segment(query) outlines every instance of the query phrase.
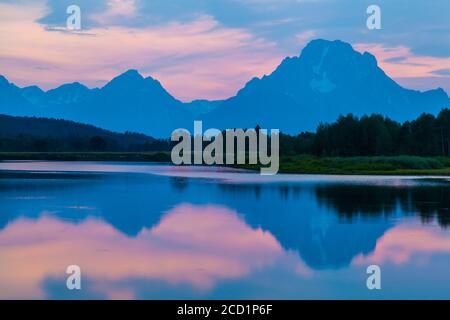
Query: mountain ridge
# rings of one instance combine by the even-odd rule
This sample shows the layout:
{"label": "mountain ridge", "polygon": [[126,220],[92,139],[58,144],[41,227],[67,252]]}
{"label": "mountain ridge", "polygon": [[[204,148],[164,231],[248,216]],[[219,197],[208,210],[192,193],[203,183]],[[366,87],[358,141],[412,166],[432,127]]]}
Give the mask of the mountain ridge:
{"label": "mountain ridge", "polygon": [[37,86],[20,88],[11,83],[4,77],[0,75],[0,113],[22,116],[54,117],[86,123],[121,132],[128,130],[137,131],[157,137],[167,137],[176,128],[191,128],[193,120],[204,120],[205,126],[223,129],[239,127],[246,128],[258,125],[268,128],[277,128],[287,133],[296,133],[307,130],[313,130],[321,122],[332,122],[341,114],[352,113],[356,115],[379,113],[400,121],[409,120],[424,112],[436,113],[441,109],[450,106],[450,100],[446,92],[441,88],[424,91],[405,89],[392,79],[379,67],[375,56],[367,52],[359,53],[348,43],[338,40],[332,41],[317,39],[308,43],[298,56],[286,57],[273,72],[260,78],[252,78],[232,97],[222,100],[195,100],[188,103],[181,102],[169,93],[157,79],[142,76],[136,69],[131,69],[115,77],[101,88],[89,88],[77,82],[65,84],[45,92]]}
{"label": "mountain ridge", "polygon": [[[379,113],[400,121],[412,119],[424,112],[437,113],[440,109],[449,106],[449,99],[445,91],[437,89],[423,92],[404,88],[388,77],[378,65],[375,57],[369,53],[361,53],[354,50],[350,44],[338,40],[330,41],[320,39],[311,41],[302,51],[300,56],[286,58],[272,73],[261,78],[252,78],[235,96],[228,99],[218,108],[206,116],[207,126],[218,127],[251,127],[257,124],[269,128],[281,128],[288,133],[297,133],[301,130],[313,130],[321,122],[332,122],[341,114],[353,113],[357,115]],[[247,120],[253,116],[258,116],[258,123]],[[236,120],[237,109],[241,116]],[[267,110],[277,110],[277,112],[267,112]]]}

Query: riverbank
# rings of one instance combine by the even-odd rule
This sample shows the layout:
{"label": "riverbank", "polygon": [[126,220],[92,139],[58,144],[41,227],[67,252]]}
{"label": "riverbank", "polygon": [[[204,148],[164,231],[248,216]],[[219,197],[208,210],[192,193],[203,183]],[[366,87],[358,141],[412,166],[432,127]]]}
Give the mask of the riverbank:
{"label": "riverbank", "polygon": [[[316,157],[308,155],[300,155],[296,156],[281,156],[279,173],[319,174],[378,175],[446,175],[450,176],[450,157],[426,157],[404,156],[382,157],[351,157],[347,158],[339,157]],[[26,160],[71,161],[116,161],[139,162],[170,163],[171,161],[169,152],[146,152],[142,153],[130,152],[48,152],[44,153],[18,152],[7,152],[5,153],[0,153],[0,161],[9,160],[17,160],[22,161]],[[259,170],[259,166],[253,165],[239,165],[238,168],[245,168],[255,170]]]}
{"label": "riverbank", "polygon": [[[280,164],[279,173],[286,173],[311,174],[331,174],[354,175],[429,175],[450,176],[450,158],[442,157],[426,157],[404,156],[382,157],[350,157],[346,158],[340,157],[316,157],[308,155],[301,155],[299,156],[286,156],[280,158]],[[259,170],[259,166],[253,166],[245,165],[244,168]]]}
{"label": "riverbank", "polygon": [[22,161],[29,160],[37,160],[42,161],[46,160],[51,161],[116,161],[139,162],[169,162],[171,161],[169,152],[144,152],[140,153],[136,152],[0,152],[0,161],[11,160],[18,160]]}

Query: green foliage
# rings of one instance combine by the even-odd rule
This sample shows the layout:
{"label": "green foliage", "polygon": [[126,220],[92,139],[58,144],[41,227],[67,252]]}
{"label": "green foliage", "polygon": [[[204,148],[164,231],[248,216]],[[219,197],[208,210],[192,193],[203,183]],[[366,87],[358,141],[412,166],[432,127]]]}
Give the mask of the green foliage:
{"label": "green foliage", "polygon": [[117,133],[87,125],[69,121],[53,119],[28,117],[17,117],[0,115],[0,152],[120,152],[137,152],[160,151],[169,151],[172,143],[168,140],[158,140],[145,135],[131,132]]}
{"label": "green foliage", "polygon": [[351,114],[339,117],[337,121],[331,124],[320,123],[315,133],[302,133],[296,136],[280,135],[280,147],[282,155],[311,154],[319,156],[334,157],[379,156],[413,155],[418,156],[450,156],[450,110],[444,108],[437,117],[430,114],[423,114],[415,120],[401,124],[388,118],[375,114],[359,118]]}
{"label": "green foliage", "polygon": [[280,163],[280,172],[289,173],[305,173],[328,174],[435,174],[450,175],[450,158],[438,157],[432,158],[428,157],[408,156],[399,156],[357,157],[319,157],[308,155],[291,157],[282,157]]}

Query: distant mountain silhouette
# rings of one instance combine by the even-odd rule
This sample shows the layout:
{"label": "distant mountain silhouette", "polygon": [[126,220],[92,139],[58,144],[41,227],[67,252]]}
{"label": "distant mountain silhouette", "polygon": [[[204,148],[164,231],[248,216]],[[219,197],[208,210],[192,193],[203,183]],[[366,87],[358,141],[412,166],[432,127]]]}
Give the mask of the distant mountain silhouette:
{"label": "distant mountain silhouette", "polygon": [[66,119],[96,125],[111,130],[123,132],[129,130],[147,133],[152,132],[162,137],[169,136],[173,129],[181,127],[191,115],[183,106],[183,104],[168,94],[157,80],[142,77],[136,70],[130,70],[115,78],[100,89],[89,89],[79,83],[66,84],[54,89],[44,92],[36,86],[20,89],[13,84],[9,84],[4,78],[0,80],[0,113],[19,116],[34,116]]}
{"label": "distant mountain silhouette", "polygon": [[47,92],[43,101],[46,104],[51,104],[62,105],[82,102],[86,102],[92,95],[94,93],[90,89],[83,85],[77,82],[69,84],[65,84],[57,88],[50,90]]}
{"label": "distant mountain silhouette", "polygon": [[425,112],[436,113],[450,104],[447,94],[441,89],[424,92],[404,89],[386,75],[378,66],[374,56],[366,52],[362,54],[354,50],[351,45],[340,41],[314,40],[306,46],[299,57],[286,58],[273,73],[260,79],[255,77],[235,96],[223,102],[220,107],[206,116],[207,124],[214,127],[253,127],[257,124],[267,128],[279,128],[288,133],[297,133],[301,130],[314,130],[319,122],[334,122],[340,114],[352,113],[358,115],[377,113],[385,115],[399,121],[410,120]]}
{"label": "distant mountain silhouette", "polygon": [[0,113],[15,115],[25,115],[27,114],[31,115],[33,111],[32,107],[33,103],[26,97],[26,93],[30,91],[23,89],[21,89],[13,84],[8,82],[6,78],[0,75]]}
{"label": "distant mountain silhouette", "polygon": [[350,44],[340,41],[314,40],[305,47],[300,56],[285,59],[272,74],[251,80],[234,97],[217,101],[197,100],[184,104],[169,94],[158,81],[150,77],[144,78],[135,70],[130,70],[120,75],[99,89],[90,89],[78,83],[67,84],[46,92],[35,86],[20,88],[0,76],[0,114],[55,117],[88,123],[117,131],[133,130],[158,137],[168,137],[174,129],[182,127],[191,129],[193,119],[205,120],[205,126],[220,128],[253,127],[258,124],[267,128],[277,128],[287,133],[297,133],[304,130],[314,130],[319,122],[332,122],[341,114],[352,113],[356,115],[379,113],[398,121],[410,120],[425,112],[436,114],[441,108],[450,107],[450,101],[444,90],[438,89],[422,92],[403,88],[385,74],[378,66],[374,56],[366,52],[362,54],[354,50]]}

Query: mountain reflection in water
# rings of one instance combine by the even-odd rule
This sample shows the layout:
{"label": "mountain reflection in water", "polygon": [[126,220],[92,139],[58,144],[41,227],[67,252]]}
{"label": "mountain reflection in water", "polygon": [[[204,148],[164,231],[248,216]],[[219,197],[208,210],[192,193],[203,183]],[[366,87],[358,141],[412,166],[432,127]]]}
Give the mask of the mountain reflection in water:
{"label": "mountain reflection in water", "polygon": [[[62,172],[63,166],[51,172],[40,163],[37,172],[31,172],[29,163],[24,171],[3,171],[0,177],[0,298],[209,298],[300,298],[415,297],[426,291],[427,296],[450,296],[450,281],[444,272],[450,265],[450,234],[447,229],[449,222],[450,183],[439,180],[414,180],[367,178],[339,182],[335,177],[301,178],[278,176],[275,181],[257,182],[259,177],[245,172],[200,170],[199,178],[195,178],[196,169],[172,170],[168,167],[153,166],[146,175],[145,166],[129,165],[130,169],[99,170],[103,164],[96,164],[96,170]],[[383,268],[385,286],[391,289],[375,294],[365,288],[365,267],[375,262]],[[71,264],[81,265],[83,275],[83,290],[74,294],[65,288],[65,268]],[[412,272],[423,272],[414,289],[409,290]]]}

